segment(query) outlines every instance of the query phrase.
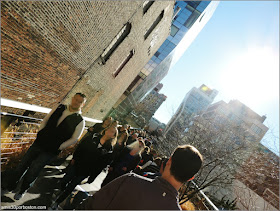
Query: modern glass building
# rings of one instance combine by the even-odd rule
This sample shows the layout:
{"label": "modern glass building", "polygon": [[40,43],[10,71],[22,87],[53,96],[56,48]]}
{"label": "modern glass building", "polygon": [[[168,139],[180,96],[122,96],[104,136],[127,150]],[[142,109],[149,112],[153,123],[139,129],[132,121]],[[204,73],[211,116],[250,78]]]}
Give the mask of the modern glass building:
{"label": "modern glass building", "polygon": [[143,68],[138,75],[132,82],[118,102],[114,106],[110,115],[114,116],[117,118],[127,115],[145,97],[167,74],[169,70],[179,59],[211,17],[217,7],[219,2],[215,1],[176,1],[174,8],[173,22],[171,23],[170,34],[154,55],[151,58],[147,64]]}
{"label": "modern glass building", "polygon": [[191,117],[207,108],[213,101],[216,96],[217,96],[218,92],[217,90],[213,89],[213,90],[203,84],[199,88],[193,87],[186,95],[176,112],[173,116],[169,121],[165,129],[164,133],[165,135],[169,133],[171,131],[176,130],[176,134],[178,132],[183,132],[190,122],[191,121]]}
{"label": "modern glass building", "polygon": [[142,70],[141,72],[147,76],[166,58],[179,43],[187,32],[193,25],[198,18],[203,12],[206,8],[209,5],[210,1],[177,1],[175,4],[174,11],[173,22],[172,22],[170,34],[158,50],[152,57]]}

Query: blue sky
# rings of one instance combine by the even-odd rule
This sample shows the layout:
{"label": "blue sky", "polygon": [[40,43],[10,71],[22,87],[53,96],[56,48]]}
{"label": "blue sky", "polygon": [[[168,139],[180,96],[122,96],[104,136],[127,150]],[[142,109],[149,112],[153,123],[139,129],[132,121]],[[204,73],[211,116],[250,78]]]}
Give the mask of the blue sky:
{"label": "blue sky", "polygon": [[162,122],[167,123],[180,104],[187,92],[193,87],[199,87],[202,83],[220,92],[214,102],[224,100],[227,104],[230,100],[237,99],[243,103],[260,115],[266,115],[265,125],[273,130],[270,130],[262,141],[263,144],[275,152],[279,152],[279,1],[221,1],[218,6],[212,17],[180,59],[172,68],[166,77],[160,82],[164,85],[160,92],[166,95],[167,99],[153,116]]}

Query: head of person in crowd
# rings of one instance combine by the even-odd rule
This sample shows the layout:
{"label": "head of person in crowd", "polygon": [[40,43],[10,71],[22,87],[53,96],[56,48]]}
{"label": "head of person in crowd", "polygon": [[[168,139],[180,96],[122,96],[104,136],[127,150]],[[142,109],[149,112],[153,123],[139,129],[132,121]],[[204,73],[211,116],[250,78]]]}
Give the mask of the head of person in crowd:
{"label": "head of person in crowd", "polygon": [[110,126],[113,126],[117,128],[119,123],[117,120],[114,120],[111,124]]}
{"label": "head of person in crowd", "polygon": [[154,158],[158,157],[157,156],[157,154],[156,150],[152,149],[150,152],[150,153],[153,157]]}
{"label": "head of person in crowd", "polygon": [[128,125],[127,124],[123,124],[120,128],[120,131],[124,131],[128,129]]}
{"label": "head of person in crowd", "polygon": [[102,134],[102,139],[103,137],[106,141],[105,143],[106,145],[109,144],[113,147],[116,143],[118,134],[118,131],[116,127],[112,126],[109,127],[102,131],[101,136]]}
{"label": "head of person in crowd", "polygon": [[118,136],[117,141],[117,142],[119,145],[123,145],[122,144],[126,145],[126,144],[128,137],[129,136],[127,131],[125,129],[123,132],[122,130]]}
{"label": "head of person in crowd", "polygon": [[113,118],[109,116],[107,117],[103,120],[102,127],[105,128],[109,127],[112,123],[113,122]]}
{"label": "head of person in crowd", "polygon": [[86,96],[84,94],[80,93],[77,93],[72,97],[71,102],[69,106],[70,111],[77,111],[81,110],[81,109],[85,104],[86,100]]}
{"label": "head of person in crowd", "polygon": [[138,133],[134,133],[132,136],[132,139],[135,140],[137,139],[139,134]]}
{"label": "head of person in crowd", "polygon": [[145,142],[144,144],[143,138],[138,138],[138,143],[139,147],[138,145],[139,150],[139,154],[143,151],[145,147]]}
{"label": "head of person in crowd", "polygon": [[163,171],[162,177],[168,181],[172,186],[178,190],[182,185],[185,182],[192,178],[200,169],[202,165],[203,159],[203,158],[199,151],[194,147],[190,145],[182,145],[177,147],[167,162],[165,167]]}
{"label": "head of person in crowd", "polygon": [[137,138],[137,141],[134,142],[127,146],[129,148],[134,151],[137,151],[137,153],[141,154],[144,149],[145,145],[145,144],[142,137]]}
{"label": "head of person in crowd", "polygon": [[162,159],[161,157],[156,157],[154,160],[154,162],[158,165],[156,166],[161,167]]}
{"label": "head of person in crowd", "polygon": [[146,145],[143,151],[143,153],[149,154],[150,152],[150,148],[147,146]]}

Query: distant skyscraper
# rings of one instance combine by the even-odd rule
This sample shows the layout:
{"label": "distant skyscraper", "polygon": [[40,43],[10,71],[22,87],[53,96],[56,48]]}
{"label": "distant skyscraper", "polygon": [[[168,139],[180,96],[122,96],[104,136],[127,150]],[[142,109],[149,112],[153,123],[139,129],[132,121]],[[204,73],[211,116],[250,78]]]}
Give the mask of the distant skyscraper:
{"label": "distant skyscraper", "polygon": [[117,118],[129,114],[139,102],[143,99],[145,95],[155,87],[167,74],[172,65],[175,64],[183,53],[189,46],[201,30],[211,17],[219,3],[216,1],[176,1],[174,9],[173,21],[172,21],[170,34],[158,50],[140,72],[139,74],[129,86],[117,103],[114,105],[112,115]]}
{"label": "distant skyscraper", "polygon": [[168,123],[165,130],[164,134],[166,135],[171,129],[174,130],[178,132],[183,132],[186,128],[191,120],[191,117],[207,108],[213,101],[216,96],[217,96],[218,92],[217,90],[213,90],[203,84],[199,88],[199,89],[195,87],[190,90],[186,95],[184,99],[179,107],[176,112]]}
{"label": "distant skyscraper", "polygon": [[[145,120],[145,124],[148,124],[150,120],[154,114],[161,105],[166,99],[167,98],[164,94],[160,94],[159,91],[162,87],[162,84],[160,83],[142,100],[136,107],[134,111],[137,116],[142,116]],[[142,127],[145,125],[138,125]]]}

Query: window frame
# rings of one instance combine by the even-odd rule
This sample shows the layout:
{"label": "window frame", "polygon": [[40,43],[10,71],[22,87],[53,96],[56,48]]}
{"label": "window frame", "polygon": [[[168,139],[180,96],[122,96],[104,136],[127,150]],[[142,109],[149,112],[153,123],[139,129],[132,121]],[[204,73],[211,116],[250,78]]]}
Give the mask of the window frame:
{"label": "window frame", "polygon": [[135,53],[135,51],[136,50],[132,49],[125,59],[124,59],[114,72],[112,74],[114,78],[116,78],[125,66],[130,60],[133,56]]}
{"label": "window frame", "polygon": [[107,48],[106,47],[100,57],[103,65],[106,64],[106,63],[114,52],[123,41],[128,35],[130,33],[131,29],[131,23],[127,22],[122,28],[119,32],[110,43]]}

